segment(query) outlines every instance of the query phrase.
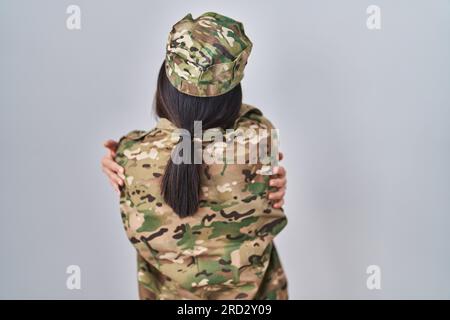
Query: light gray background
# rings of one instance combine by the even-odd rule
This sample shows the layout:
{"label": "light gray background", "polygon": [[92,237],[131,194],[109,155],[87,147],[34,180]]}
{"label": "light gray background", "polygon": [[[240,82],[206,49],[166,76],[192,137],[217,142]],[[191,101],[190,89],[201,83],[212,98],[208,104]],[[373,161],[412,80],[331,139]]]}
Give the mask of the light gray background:
{"label": "light gray background", "polygon": [[[134,250],[127,240],[121,224],[117,198],[100,169],[100,160],[104,153],[102,142],[108,138],[116,138],[133,129],[147,129],[154,125],[151,108],[157,72],[164,56],[165,41],[172,25],[190,11],[195,16],[207,11],[216,11],[242,21],[254,45],[243,83],[244,101],[259,106],[279,128],[289,183],[285,209],[290,222],[276,242],[289,278],[290,298],[450,298],[450,168],[450,92],[450,4],[449,0],[415,1],[384,0],[308,1],[164,1],[0,0],[0,65],[1,179],[0,298],[57,298],[61,299],[96,298],[137,298]],[[71,4],[80,5],[82,12],[82,30],[73,32],[66,29],[66,7]],[[380,5],[382,12],[382,30],[372,32],[366,28],[366,8],[371,4]],[[379,265],[382,271],[382,290],[372,292],[366,288],[366,266]],[[66,287],[66,266],[78,264],[82,271],[82,289],[70,291]]]}

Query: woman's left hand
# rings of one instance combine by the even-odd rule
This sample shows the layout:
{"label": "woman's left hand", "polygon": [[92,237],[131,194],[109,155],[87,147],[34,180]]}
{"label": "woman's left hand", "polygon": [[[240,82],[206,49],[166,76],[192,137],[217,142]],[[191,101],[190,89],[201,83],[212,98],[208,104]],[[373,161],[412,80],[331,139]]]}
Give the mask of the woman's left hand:
{"label": "woman's left hand", "polygon": [[120,188],[124,183],[124,175],[123,177],[124,170],[121,166],[114,161],[114,157],[115,157],[118,144],[115,140],[108,140],[104,143],[104,147],[107,148],[107,153],[102,159],[101,164],[102,170],[109,179],[110,183],[118,194],[120,194]]}
{"label": "woman's left hand", "polygon": [[[277,190],[269,193],[268,198],[273,201],[273,208],[281,208],[284,204],[284,198],[286,190],[287,185],[286,172],[285,168],[283,166],[279,166],[274,168],[274,176],[270,180],[269,185],[277,188]],[[279,157],[280,162],[283,158],[283,155],[280,151]]]}

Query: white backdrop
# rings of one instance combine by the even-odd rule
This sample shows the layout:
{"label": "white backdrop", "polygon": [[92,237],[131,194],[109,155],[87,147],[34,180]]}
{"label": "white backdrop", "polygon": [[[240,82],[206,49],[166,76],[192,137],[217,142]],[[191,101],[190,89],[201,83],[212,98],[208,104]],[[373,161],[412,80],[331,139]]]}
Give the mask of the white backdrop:
{"label": "white backdrop", "polygon": [[[450,143],[450,2],[446,0],[417,1],[395,0],[223,1],[67,0],[0,0],[0,57],[1,187],[0,298],[57,298],[61,299],[96,298],[137,299],[135,256],[122,228],[116,195],[101,172],[102,142],[108,138],[116,138],[133,129],[148,129],[154,125],[151,108],[157,72],[164,56],[165,41],[172,25],[190,11],[194,17],[206,11],[215,11],[242,21],[254,45],[243,83],[244,101],[257,106],[279,127],[289,182],[285,208],[290,222],[276,242],[289,278],[290,298],[450,298],[450,237],[449,233]],[[81,290],[67,290],[66,267],[77,264],[81,269]],[[381,29],[371,30],[366,26],[367,8],[371,4],[381,7]],[[77,5],[81,10],[81,30],[69,30],[66,26],[68,5]],[[368,290],[366,268],[375,264],[381,269],[381,290]]]}

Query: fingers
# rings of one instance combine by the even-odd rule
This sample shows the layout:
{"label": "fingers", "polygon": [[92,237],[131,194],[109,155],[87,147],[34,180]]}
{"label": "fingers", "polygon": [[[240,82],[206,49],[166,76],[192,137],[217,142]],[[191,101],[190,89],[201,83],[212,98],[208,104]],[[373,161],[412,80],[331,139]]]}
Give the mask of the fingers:
{"label": "fingers", "polygon": [[123,181],[118,175],[111,171],[107,169],[103,169],[103,172],[106,174],[108,178],[110,183],[115,190],[116,192],[120,193],[120,185],[121,187],[124,183]]}
{"label": "fingers", "polygon": [[274,187],[281,188],[286,188],[287,186],[286,171],[284,167],[280,166],[281,167],[276,167],[274,168],[274,172],[275,176],[273,176],[270,180],[269,185]]}
{"label": "fingers", "polygon": [[273,172],[276,176],[277,174],[279,178],[285,177],[286,175],[286,171],[284,167],[282,166],[277,166],[279,167],[275,167],[273,168]]}
{"label": "fingers", "polygon": [[[270,180],[269,185],[277,188],[277,190],[269,193],[268,196],[269,199],[272,200],[274,208],[281,208],[284,204],[284,198],[286,191],[287,186],[286,171],[284,167],[280,166],[274,168],[274,175]],[[280,156],[282,157],[282,153]]]}
{"label": "fingers", "polygon": [[123,180],[125,180],[115,172],[112,171],[107,168],[102,168],[104,173],[105,173],[111,182],[118,186],[122,186],[124,184]]}
{"label": "fingers", "polygon": [[123,167],[122,167],[118,164],[108,155],[107,155],[103,157],[102,162],[102,168],[109,170],[116,174],[123,175],[124,171]]}
{"label": "fingers", "polygon": [[268,198],[271,200],[277,200],[275,201],[281,200],[283,199],[285,195],[285,190],[287,190],[283,187],[284,188],[279,188],[277,191],[269,193]]}
{"label": "fingers", "polygon": [[279,152],[279,161],[283,160],[284,158],[284,154],[281,152]]}
{"label": "fingers", "polygon": [[102,171],[106,174],[109,180],[115,191],[119,194],[120,194],[120,186],[123,186],[125,177],[124,174],[124,169],[113,160],[111,156],[111,152],[103,157],[101,163],[102,167]]}
{"label": "fingers", "polygon": [[120,190],[117,185],[110,180],[109,181],[110,185],[111,185],[117,194],[120,195]]}
{"label": "fingers", "polygon": [[271,185],[269,186],[280,188],[286,188],[287,184],[287,180],[285,176],[281,178],[272,178],[269,183]]}
{"label": "fingers", "polygon": [[284,199],[282,199],[278,201],[273,204],[273,207],[276,208],[282,208],[282,207],[284,204]]}

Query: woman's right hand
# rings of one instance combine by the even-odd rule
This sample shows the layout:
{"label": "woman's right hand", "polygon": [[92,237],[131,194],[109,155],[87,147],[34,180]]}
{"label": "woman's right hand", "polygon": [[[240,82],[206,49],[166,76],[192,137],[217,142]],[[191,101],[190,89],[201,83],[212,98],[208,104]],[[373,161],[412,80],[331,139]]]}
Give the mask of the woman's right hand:
{"label": "woman's right hand", "polygon": [[107,154],[103,157],[101,162],[102,170],[107,176],[111,184],[118,194],[120,194],[120,188],[124,183],[124,169],[120,165],[116,163],[114,159],[116,155],[116,152],[118,144],[115,140],[106,140],[103,146],[107,148]]}

